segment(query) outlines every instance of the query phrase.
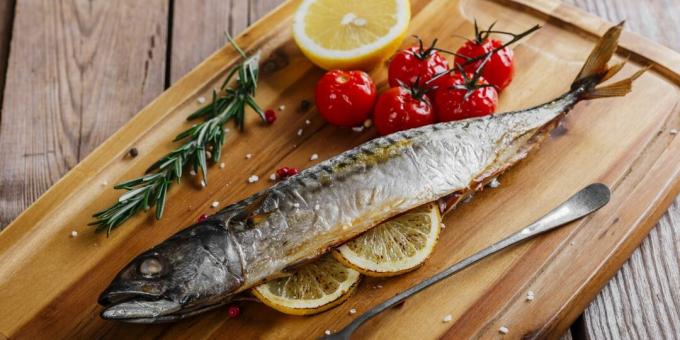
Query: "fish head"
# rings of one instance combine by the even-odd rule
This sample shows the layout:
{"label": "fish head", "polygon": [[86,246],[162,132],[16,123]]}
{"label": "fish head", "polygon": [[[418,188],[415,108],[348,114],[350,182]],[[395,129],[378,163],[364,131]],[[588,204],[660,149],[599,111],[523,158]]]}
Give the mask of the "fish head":
{"label": "fish head", "polygon": [[231,233],[220,220],[206,220],[183,230],[162,243],[134,258],[115,278],[99,298],[99,303],[105,308],[101,315],[105,319],[141,323],[152,323],[174,321],[220,306],[228,302],[231,296],[243,283],[243,270],[239,251]]}

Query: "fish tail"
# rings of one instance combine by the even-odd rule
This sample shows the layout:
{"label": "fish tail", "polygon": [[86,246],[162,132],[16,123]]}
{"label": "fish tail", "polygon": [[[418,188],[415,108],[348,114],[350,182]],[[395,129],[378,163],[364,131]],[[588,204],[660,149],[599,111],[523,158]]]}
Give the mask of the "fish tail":
{"label": "fish tail", "polygon": [[633,81],[642,75],[649,67],[642,68],[629,77],[611,84],[602,86],[598,86],[618,73],[623,67],[625,62],[617,63],[609,67],[608,63],[614,54],[618,46],[618,40],[623,29],[624,21],[607,30],[593,49],[571,86],[572,90],[581,88],[585,88],[584,99],[590,99],[608,97],[624,96],[631,91]]}

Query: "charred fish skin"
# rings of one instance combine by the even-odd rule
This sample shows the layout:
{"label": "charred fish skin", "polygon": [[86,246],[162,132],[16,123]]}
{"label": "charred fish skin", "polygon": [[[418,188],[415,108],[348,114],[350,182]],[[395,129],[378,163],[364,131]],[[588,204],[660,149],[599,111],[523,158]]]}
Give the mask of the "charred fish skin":
{"label": "charred fish skin", "polygon": [[529,109],[462,121],[442,123],[401,132],[375,139],[312,167],[263,191],[225,208],[207,220],[179,232],[159,245],[137,257],[120,272],[98,301],[107,308],[102,313],[103,318],[123,321],[152,323],[178,320],[224,304],[235,294],[267,280],[286,274],[288,268],[315,257],[369,229],[384,220],[415,207],[451,194],[474,190],[472,186],[490,176],[502,171],[525,156],[530,148],[526,146],[543,135],[580,100],[624,95],[631,90],[632,81],[641,75],[644,69],[625,79],[606,86],[598,85],[621,69],[621,65],[608,68],[606,64],[613,54],[622,25],[609,29],[595,47],[567,93],[550,102]]}
{"label": "charred fish skin", "polygon": [[[103,318],[133,322],[149,323],[174,320],[194,310],[201,310],[224,303],[224,298],[243,285],[243,269],[239,251],[231,231],[227,229],[221,221],[210,219],[179,232],[162,243],[138,256],[121,271],[109,286],[100,296],[98,302],[102,305],[108,307],[102,314]],[[182,314],[172,314],[181,310]]]}

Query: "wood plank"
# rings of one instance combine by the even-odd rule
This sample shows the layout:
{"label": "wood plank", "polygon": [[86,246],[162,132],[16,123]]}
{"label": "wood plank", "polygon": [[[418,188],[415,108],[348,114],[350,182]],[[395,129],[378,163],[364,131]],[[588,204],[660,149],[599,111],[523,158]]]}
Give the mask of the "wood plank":
{"label": "wood plank", "polygon": [[677,256],[680,250],[680,202],[677,199],[647,238],[617,274],[607,285],[584,313],[586,335],[590,339],[671,339],[680,335],[680,262]]}
{"label": "wood plank", "polygon": [[[548,140],[541,150],[503,176],[501,189],[484,192],[446,218],[447,228],[428,264],[408,275],[387,280],[365,280],[358,292],[343,306],[310,318],[287,317],[257,304],[245,304],[241,319],[226,320],[222,309],[175,324],[148,326],[105,322],[97,317],[96,295],[132,256],[167,237],[208,210],[211,201],[232,202],[270,185],[265,181],[247,185],[245,179],[254,173],[263,178],[280,165],[310,167],[309,154],[319,153],[322,160],[374,136],[369,132],[358,134],[324,125],[316,113],[286,110],[272,127],[259,125],[251,114],[247,132],[227,142],[225,156],[226,169],[211,168],[211,188],[199,191],[189,180],[173,188],[165,218],[160,223],[138,215],[107,239],[88,230],[89,213],[109,204],[118,194],[99,185],[103,179],[112,182],[141,173],[147,165],[174,146],[166,141],[187,125],[186,114],[197,107],[196,99],[218,85],[237,56],[228,47],[218,51],[145,108],[95,152],[80,163],[0,235],[0,310],[12,309],[15,313],[0,319],[0,332],[11,337],[38,337],[41,333],[61,337],[222,337],[237,333],[245,338],[263,336],[292,338],[320,336],[324,329],[336,329],[349,321],[348,306],[363,310],[519,228],[585,184],[601,180],[614,188],[614,200],[597,215],[493,257],[410,299],[399,312],[389,312],[362,328],[360,336],[388,337],[497,336],[498,324],[510,325],[510,337],[560,335],[650,229],[680,185],[680,138],[656,132],[680,125],[677,116],[679,74],[678,55],[625,32],[619,58],[632,54],[632,60],[625,72],[632,72],[643,64],[654,63],[656,68],[639,79],[635,91],[625,98],[589,102],[578,105],[567,120],[568,133]],[[517,109],[546,100],[566,89],[595,39],[608,24],[553,2],[417,0],[411,30],[426,37],[471,33],[473,16],[488,22],[497,17],[500,29],[519,30],[538,22],[546,24],[545,28],[517,46],[518,75],[501,100],[501,110]],[[257,99],[265,106],[284,103],[289,108],[308,98],[321,71],[308,64],[291,41],[289,26],[295,3],[291,2],[240,37],[238,42],[251,51],[261,49],[265,63],[276,53],[286,56],[287,65],[262,77]],[[134,144],[144,151],[132,161],[121,156]],[[537,300],[527,304],[524,297],[528,288],[537,292]],[[295,132],[308,118],[312,121],[301,138]],[[381,83],[385,80],[384,68],[372,73]],[[441,315],[452,314],[455,320],[448,324],[441,323]],[[67,236],[75,228],[81,235],[73,240]],[[247,151],[256,155],[247,162],[242,159]],[[375,283],[382,283],[383,289],[369,289]],[[645,107],[647,115],[639,116],[640,107]],[[658,57],[660,65],[647,57]]]}
{"label": "wood plank", "polygon": [[[0,104],[2,101],[6,76],[7,64],[9,53],[9,49],[14,16],[14,12],[15,0],[4,0],[0,2]],[[2,113],[0,110],[0,124],[2,124]],[[2,225],[0,221],[0,230]]]}
{"label": "wood plank", "polygon": [[236,36],[247,27],[266,14],[272,9],[283,2],[283,0],[255,0],[251,1],[233,0],[202,0],[198,1],[190,0],[175,0],[174,3],[171,62],[171,79],[173,83],[226,43],[226,38],[224,32],[229,32],[232,36]]}
{"label": "wood plank", "polygon": [[17,3],[12,43],[8,66],[5,99],[2,106],[3,118],[0,134],[0,162],[3,166],[0,173],[0,228],[5,226],[47,189],[163,90],[167,23],[167,0],[139,1],[98,1],[88,2],[72,1],[30,0]]}
{"label": "wood plank", "polygon": [[[584,312],[583,325],[578,325],[589,339],[660,338],[671,338],[680,333],[678,312],[680,308],[680,246],[680,208],[679,196],[660,222],[612,280]],[[567,2],[599,15],[613,22],[626,19],[626,27],[631,30],[676,50],[680,50],[680,23],[672,18],[680,16],[680,9],[675,2],[670,0],[624,1],[568,0]]]}

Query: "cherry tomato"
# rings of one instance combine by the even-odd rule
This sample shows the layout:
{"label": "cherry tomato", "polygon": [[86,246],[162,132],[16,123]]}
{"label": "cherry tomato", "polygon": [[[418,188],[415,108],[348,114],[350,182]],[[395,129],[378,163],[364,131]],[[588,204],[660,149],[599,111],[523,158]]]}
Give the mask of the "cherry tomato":
{"label": "cherry tomato", "polygon": [[[434,92],[434,106],[437,117],[439,121],[450,121],[483,116],[493,113],[495,111],[498,99],[498,93],[494,87],[477,87],[480,85],[486,85],[489,83],[481,76],[477,81],[475,86],[468,83],[461,73],[457,72],[443,77],[444,86],[437,88]],[[467,89],[472,87],[472,93],[466,98]],[[467,79],[472,79],[473,74],[466,74]]]}
{"label": "cherry tomato", "polygon": [[[398,51],[392,58],[389,64],[388,71],[388,82],[391,87],[396,87],[402,85],[422,85],[436,75],[449,69],[448,60],[443,56],[434,48],[434,44],[428,48],[424,48],[421,41],[419,45],[415,45],[406,49]],[[417,80],[419,84],[415,84]]]}
{"label": "cherry tomato", "polygon": [[392,87],[381,94],[377,101],[374,113],[374,120],[377,131],[382,135],[386,135],[395,132],[434,123],[435,117],[432,111],[432,106],[428,97],[424,95],[414,96],[411,90],[401,87]]}
{"label": "cherry tomato", "polygon": [[322,117],[335,126],[352,127],[360,125],[368,118],[376,99],[376,88],[374,83],[367,73],[360,71],[351,71],[333,70],[324,74],[319,81],[316,86],[315,96],[317,108]]}
{"label": "cherry tomato", "polygon": [[[491,84],[497,87],[498,91],[501,91],[509,85],[513,78],[514,68],[513,60],[514,56],[512,49],[505,47],[492,54],[492,55],[482,71],[482,76]],[[467,58],[476,58],[501,47],[503,43],[496,39],[487,39],[480,40],[470,40],[463,44],[457,51],[457,55],[454,60],[454,64],[461,67],[464,71],[472,73],[476,71],[479,66],[483,61],[482,59],[466,64]]]}

